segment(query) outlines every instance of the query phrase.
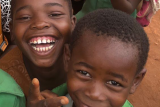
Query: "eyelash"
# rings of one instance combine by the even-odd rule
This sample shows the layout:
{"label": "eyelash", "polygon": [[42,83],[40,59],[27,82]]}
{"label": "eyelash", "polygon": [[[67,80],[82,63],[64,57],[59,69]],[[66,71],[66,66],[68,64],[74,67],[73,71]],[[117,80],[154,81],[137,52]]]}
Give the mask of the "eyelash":
{"label": "eyelash", "polygon": [[18,20],[28,20],[32,17],[26,16],[18,18]]}
{"label": "eyelash", "polygon": [[119,87],[119,86],[123,86],[121,84],[115,81],[111,80],[112,81],[108,81],[107,84]]}
{"label": "eyelash", "polygon": [[83,75],[87,77],[91,77],[91,75],[87,72],[82,70],[78,70],[76,71]]}
{"label": "eyelash", "polygon": [[63,15],[59,13],[53,13],[48,16],[53,17],[57,17]]}

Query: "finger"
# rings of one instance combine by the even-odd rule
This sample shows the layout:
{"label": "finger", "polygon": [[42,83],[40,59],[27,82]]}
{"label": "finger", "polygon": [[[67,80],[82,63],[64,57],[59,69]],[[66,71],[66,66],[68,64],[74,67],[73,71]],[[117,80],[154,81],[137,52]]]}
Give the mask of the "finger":
{"label": "finger", "polygon": [[39,80],[36,78],[35,77],[32,81],[31,88],[30,86],[29,98],[32,99],[36,100],[40,100],[45,99],[41,96],[40,91]]}
{"label": "finger", "polygon": [[50,98],[58,97],[58,95],[49,90],[44,90],[46,91],[42,91],[41,94],[45,99]]}
{"label": "finger", "polygon": [[43,100],[42,99],[39,103],[38,102],[36,106],[39,107],[58,107],[68,104],[69,102],[68,98],[64,96],[60,97],[56,97]]}
{"label": "finger", "polygon": [[59,99],[60,97],[61,101],[60,100],[61,104],[66,105],[69,103],[69,99],[65,96],[60,96]]}

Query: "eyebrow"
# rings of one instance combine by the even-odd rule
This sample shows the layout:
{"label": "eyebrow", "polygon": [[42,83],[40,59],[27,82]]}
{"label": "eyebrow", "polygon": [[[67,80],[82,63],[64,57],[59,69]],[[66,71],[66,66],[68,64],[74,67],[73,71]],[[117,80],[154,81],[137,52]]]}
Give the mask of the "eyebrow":
{"label": "eyebrow", "polygon": [[112,72],[108,72],[110,73],[106,73],[114,77],[121,79],[123,81],[127,82],[128,81],[123,75]]}
{"label": "eyebrow", "polygon": [[85,66],[87,68],[94,69],[92,66],[84,62],[79,62],[75,64],[78,65]]}
{"label": "eyebrow", "polygon": [[[47,3],[46,2],[45,7],[54,6],[64,7],[60,4],[58,3]],[[16,13],[21,10],[28,8],[32,8],[31,7],[30,5],[25,5],[27,6],[23,6],[21,7],[16,10]]]}
{"label": "eyebrow", "polygon": [[29,5],[25,5],[27,6],[23,6],[17,9],[16,12],[16,13],[21,10],[32,7]]}
{"label": "eyebrow", "polygon": [[57,3],[46,3],[45,5],[46,7],[51,6],[56,6],[63,7],[61,4]]}

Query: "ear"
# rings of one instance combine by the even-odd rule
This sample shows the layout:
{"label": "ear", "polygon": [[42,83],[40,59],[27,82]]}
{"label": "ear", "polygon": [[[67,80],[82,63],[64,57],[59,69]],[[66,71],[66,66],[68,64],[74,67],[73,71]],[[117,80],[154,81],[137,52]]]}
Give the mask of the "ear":
{"label": "ear", "polygon": [[15,41],[15,37],[13,35],[13,24],[12,19],[9,24],[10,32],[11,41],[15,42],[13,41]]}
{"label": "ear", "polygon": [[74,30],[77,20],[75,16],[73,15],[71,19],[72,21],[71,20],[72,28],[72,32]]}
{"label": "ear", "polygon": [[133,94],[143,79],[147,71],[144,67],[135,77],[134,82],[133,80],[133,84],[130,91],[130,94]]}
{"label": "ear", "polygon": [[69,44],[65,44],[64,49],[63,60],[64,64],[64,68],[67,73],[69,68],[68,65],[69,67],[69,63],[71,56],[70,49],[69,45],[70,46]]}

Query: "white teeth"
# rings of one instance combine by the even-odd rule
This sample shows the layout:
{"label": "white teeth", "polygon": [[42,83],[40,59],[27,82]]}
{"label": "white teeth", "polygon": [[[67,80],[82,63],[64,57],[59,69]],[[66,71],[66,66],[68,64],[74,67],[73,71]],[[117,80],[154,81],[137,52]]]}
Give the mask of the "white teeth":
{"label": "white teeth", "polygon": [[40,48],[40,51],[42,51],[42,48]]}
{"label": "white teeth", "polygon": [[55,40],[52,40],[52,42],[55,42]]}
{"label": "white teeth", "polygon": [[45,39],[37,39],[39,40],[30,41],[30,44],[36,44],[34,45],[43,43],[45,44],[47,43],[51,43],[55,42],[55,40]]}
{"label": "white teeth", "polygon": [[43,47],[43,51],[45,51],[45,47]]}
{"label": "white teeth", "polygon": [[52,43],[50,46],[44,47],[37,47],[37,48],[34,46],[31,47],[34,49],[34,50],[40,52],[38,51],[43,52],[45,52],[51,50],[54,46]]}
{"label": "white teeth", "polygon": [[34,44],[37,44],[37,41],[34,41]]}
{"label": "white teeth", "polygon": [[46,39],[44,39],[43,38],[42,43],[46,43]]}
{"label": "white teeth", "polygon": [[39,51],[39,48],[37,48],[37,51]]}
{"label": "white teeth", "polygon": [[48,38],[47,43],[50,43],[50,40]]}
{"label": "white teeth", "polygon": [[50,48],[46,47],[46,51],[48,51],[48,49]]}
{"label": "white teeth", "polygon": [[36,50],[36,47],[34,47],[34,50]]}
{"label": "white teeth", "polygon": [[38,43],[39,44],[41,44],[41,40],[39,38]]}

